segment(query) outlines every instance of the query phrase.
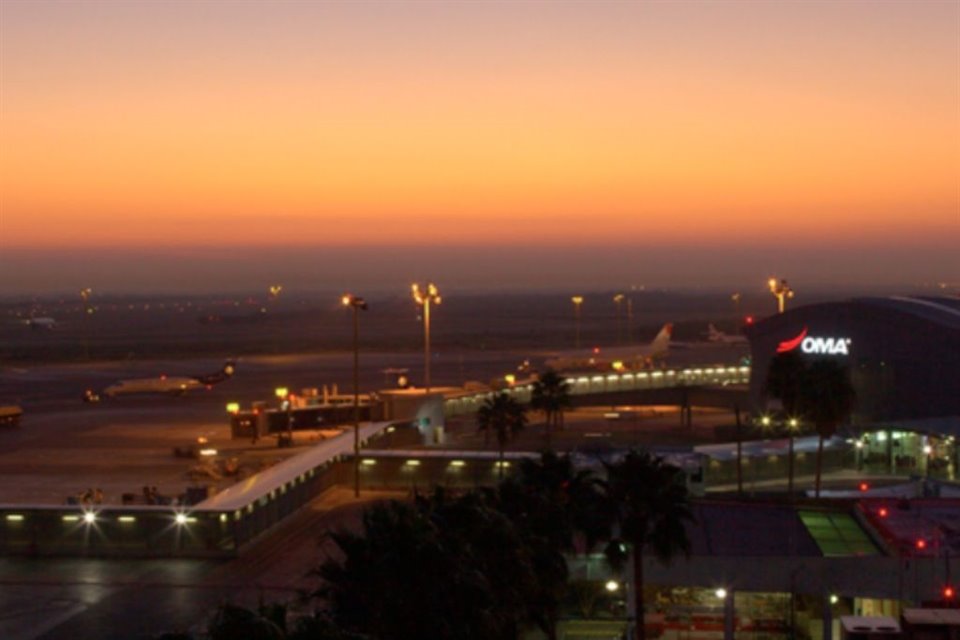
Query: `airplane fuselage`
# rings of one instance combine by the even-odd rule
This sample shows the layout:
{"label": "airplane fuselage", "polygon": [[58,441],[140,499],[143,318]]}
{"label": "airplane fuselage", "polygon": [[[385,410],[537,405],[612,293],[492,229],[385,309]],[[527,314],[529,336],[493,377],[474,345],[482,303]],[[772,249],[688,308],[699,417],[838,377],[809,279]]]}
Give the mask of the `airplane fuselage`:
{"label": "airplane fuselage", "polygon": [[235,364],[232,360],[226,362],[220,370],[212,373],[194,376],[170,376],[162,375],[157,377],[124,379],[108,386],[98,393],[89,389],[84,394],[83,399],[87,402],[95,402],[99,400],[101,395],[112,399],[121,396],[144,395],[150,394],[179,396],[189,392],[207,389],[228,379],[234,374]]}
{"label": "airplane fuselage", "polygon": [[183,377],[170,377],[162,376],[160,377],[122,380],[103,389],[102,394],[111,397],[126,395],[153,394],[162,394],[181,395],[190,391],[201,390],[207,387],[195,378]]}
{"label": "airplane fuselage", "polygon": [[654,360],[664,357],[669,351],[673,324],[667,323],[661,330],[651,343],[641,345],[604,349],[595,349],[591,351],[576,351],[559,353],[554,357],[545,361],[546,367],[559,371],[595,370],[608,371],[642,370],[651,366]]}

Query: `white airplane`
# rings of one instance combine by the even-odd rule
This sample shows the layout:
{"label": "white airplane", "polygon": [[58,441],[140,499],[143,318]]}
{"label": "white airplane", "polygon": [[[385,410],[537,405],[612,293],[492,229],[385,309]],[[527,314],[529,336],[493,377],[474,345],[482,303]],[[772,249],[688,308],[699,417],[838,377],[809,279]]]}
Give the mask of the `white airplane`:
{"label": "white airplane", "polygon": [[31,318],[24,320],[24,324],[34,330],[52,330],[56,327],[57,323],[55,319],[50,317],[31,317]]}
{"label": "white airplane", "polygon": [[603,349],[599,348],[588,350],[574,350],[555,353],[545,361],[545,366],[558,371],[566,372],[580,370],[611,370],[615,371],[640,370],[649,367],[653,361],[666,355],[670,347],[673,328],[673,323],[666,323],[650,343],[625,347]]}
{"label": "white airplane", "polygon": [[749,342],[746,336],[740,335],[735,335],[727,334],[716,329],[716,327],[712,324],[708,324],[708,338],[709,342],[731,345],[747,345]]}
{"label": "white airplane", "polygon": [[170,376],[162,375],[157,377],[129,379],[121,380],[103,389],[99,394],[89,388],[84,394],[83,399],[87,402],[98,402],[102,395],[113,399],[119,396],[156,394],[178,396],[194,391],[209,389],[214,385],[229,379],[235,372],[235,362],[231,360],[226,362],[220,370],[209,374],[193,376]]}

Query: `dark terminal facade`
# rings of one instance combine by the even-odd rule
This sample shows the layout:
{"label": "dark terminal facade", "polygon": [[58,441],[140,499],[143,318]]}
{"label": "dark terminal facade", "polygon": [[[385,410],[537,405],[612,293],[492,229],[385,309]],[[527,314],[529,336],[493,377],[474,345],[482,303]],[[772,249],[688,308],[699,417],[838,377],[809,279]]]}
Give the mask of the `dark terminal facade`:
{"label": "dark terminal facade", "polygon": [[800,307],[763,320],[747,329],[752,351],[751,400],[755,411],[763,411],[767,402],[764,391],[766,374],[773,358],[779,353],[795,352],[805,359],[828,358],[837,360],[848,368],[857,396],[852,424],[865,429],[881,424],[947,432],[960,431],[960,298],[938,297],[867,297]]}

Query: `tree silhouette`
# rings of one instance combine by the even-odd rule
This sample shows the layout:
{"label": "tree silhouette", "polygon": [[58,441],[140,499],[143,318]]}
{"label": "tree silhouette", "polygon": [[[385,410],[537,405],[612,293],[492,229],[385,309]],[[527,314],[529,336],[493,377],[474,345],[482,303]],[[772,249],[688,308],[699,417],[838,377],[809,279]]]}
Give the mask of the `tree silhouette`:
{"label": "tree silhouette", "polygon": [[659,561],[669,563],[678,553],[689,554],[690,546],[685,524],[693,520],[689,506],[684,474],[680,469],[645,451],[631,451],[618,463],[605,463],[607,478],[601,482],[608,521],[618,535],[611,537],[605,554],[613,567],[621,567],[627,560],[627,544],[632,550],[637,639],[645,640],[644,609],[644,583],[643,560],[645,553],[652,552]]}
{"label": "tree silhouette", "polygon": [[856,394],[850,379],[848,369],[833,360],[817,360],[810,365],[804,373],[799,400],[799,408],[802,416],[813,424],[818,436],[818,445],[816,463],[815,497],[820,497],[823,449],[824,440],[833,436],[840,425],[849,418],[854,405]]}
{"label": "tree silhouette", "polygon": [[[524,530],[497,507],[495,494],[474,492],[453,498],[441,488],[429,496],[418,496],[413,505],[395,502],[375,504],[364,513],[362,532],[338,532],[330,535],[343,556],[326,562],[317,572],[324,582],[314,595],[325,598],[331,606],[337,623],[347,631],[365,633],[379,640],[401,640],[409,638],[428,638],[440,640],[485,640],[489,638],[518,638],[523,629],[543,619],[541,568],[537,565],[545,559],[554,564],[555,558],[542,558]],[[562,555],[558,555],[561,566],[550,570],[552,574],[561,571],[561,583],[566,578]]]}
{"label": "tree silhouette", "polygon": [[570,385],[564,377],[552,369],[548,369],[534,382],[531,397],[531,408],[543,412],[545,416],[545,449],[551,449],[551,434],[554,428],[561,429],[564,421],[564,411],[572,407]]}
{"label": "tree silhouette", "polygon": [[793,496],[795,469],[795,459],[794,450],[795,438],[798,432],[801,396],[806,373],[806,365],[800,355],[795,352],[786,352],[775,356],[770,364],[765,381],[765,391],[767,395],[780,401],[785,415],[781,417],[781,423],[786,429],[789,440],[788,459],[788,494]]}
{"label": "tree silhouette", "polygon": [[500,484],[496,491],[498,508],[518,526],[530,551],[536,578],[534,602],[531,612],[534,621],[551,639],[556,637],[560,607],[568,591],[568,572],[564,553],[591,549],[608,531],[603,522],[600,496],[597,481],[589,470],[576,470],[569,456],[560,456],[550,451],[544,451],[539,460],[528,458],[521,460],[516,474]]}
{"label": "tree silhouette", "polygon": [[504,392],[500,392],[486,400],[477,412],[477,423],[478,429],[486,433],[495,432],[497,440],[499,453],[498,477],[502,479],[503,475],[505,447],[509,440],[522,430],[527,423],[525,408],[511,396]]}
{"label": "tree silhouette", "polygon": [[211,640],[282,640],[286,637],[283,629],[264,615],[243,607],[224,603],[217,611],[209,625],[208,632]]}

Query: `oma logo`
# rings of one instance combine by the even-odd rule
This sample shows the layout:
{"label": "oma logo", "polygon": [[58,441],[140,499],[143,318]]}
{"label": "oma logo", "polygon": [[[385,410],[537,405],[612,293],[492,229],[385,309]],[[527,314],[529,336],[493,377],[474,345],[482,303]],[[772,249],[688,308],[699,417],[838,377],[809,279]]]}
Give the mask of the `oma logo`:
{"label": "oma logo", "polygon": [[794,338],[780,342],[777,349],[777,353],[783,353],[791,351],[799,347],[802,352],[806,354],[833,355],[849,355],[849,349],[853,339],[847,338],[808,336],[808,330],[805,326],[802,331]]}
{"label": "oma logo", "polygon": [[801,351],[806,354],[849,355],[849,347],[853,341],[849,338],[817,337],[808,336],[804,338],[800,345]]}

